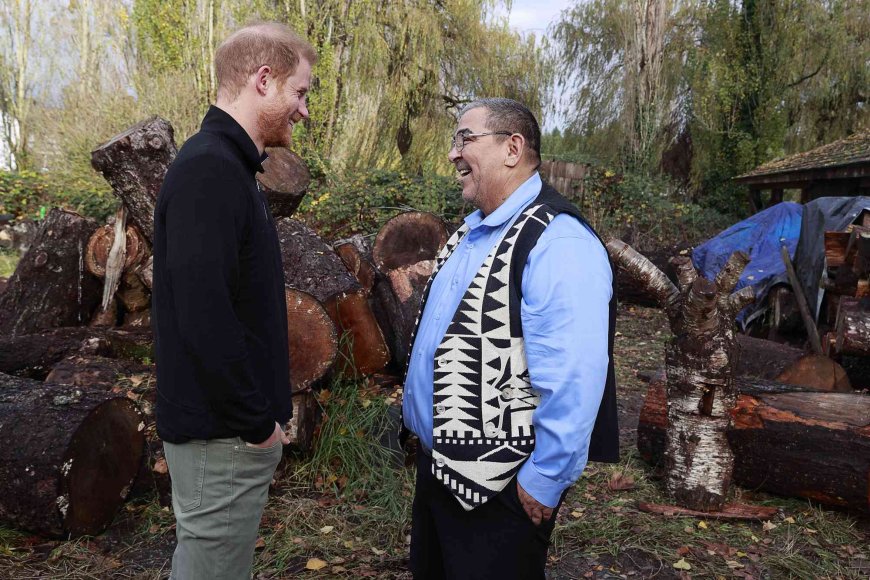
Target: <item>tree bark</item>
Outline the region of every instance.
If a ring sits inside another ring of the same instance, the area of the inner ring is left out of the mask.
[[[45,383],[80,387],[92,390],[104,390],[109,391],[119,385],[119,378],[153,373],[153,366],[136,361],[124,359],[116,359],[95,355],[74,354],[65,358],[53,366],[51,370],[45,379]]]
[[[423,297],[423,293],[434,268],[435,260],[431,259],[396,268],[388,271],[384,282],[378,281],[376,295],[376,310],[379,319],[385,320],[387,325],[391,328],[391,339],[390,346],[394,354],[397,367],[403,369],[409,355],[410,342]]]
[[[371,295],[377,276],[377,272],[371,260],[371,251],[364,237],[357,235],[347,240],[340,240],[333,243],[333,248],[349,271],[355,278],[367,295]]]
[[[106,273],[106,266],[109,254],[114,241],[114,225],[105,225],[96,229],[89,239],[85,256],[85,265],[88,272],[100,278],[104,277]],[[134,225],[128,225],[126,229],[126,255],[124,263],[124,270],[129,270],[144,262],[149,253],[148,247],[142,235]]]
[[[150,331],[139,331],[135,332],[116,329],[105,329],[82,327],[73,327],[50,330],[44,333],[11,337],[0,337],[0,372],[42,380],[47,376],[53,366],[66,357],[75,354],[101,355],[116,358],[142,359],[146,357],[153,358],[152,339]]]
[[[21,258],[5,292],[0,297],[0,334],[19,335],[28,334],[51,328],[86,324],[101,297],[99,281],[84,270],[83,259],[85,248],[91,235],[97,226],[95,222],[74,213],[54,208],[45,219],[30,250]]]
[[[432,213],[411,211],[397,215],[383,225],[374,241],[372,255],[375,266],[386,275],[390,270],[411,265],[426,260],[434,260],[449,238],[446,226],[441,218]]]
[[[701,511],[716,511],[723,505],[730,484],[733,459],[725,434],[729,411],[737,399],[732,385],[738,347],[734,329],[735,315],[755,297],[750,290],[731,294],[749,258],[741,252],[734,253],[713,282],[697,275],[689,257],[678,257],[673,260],[679,285],[679,291],[661,270],[621,241],[612,239],[606,244],[612,259],[645,287],[666,311],[674,337],[666,348],[665,358],[668,398],[668,425],[666,447],[666,486],[678,505]]]
[[[128,209],[130,219],[139,229],[149,244],[153,241],[153,216],[156,199],[168,168],[177,153],[172,126],[165,120],[155,116],[139,123],[119,134],[92,152],[91,164],[111,185],[115,194]]]
[[[271,212],[275,218],[291,217],[295,212],[307,192],[311,177],[305,162],[295,153],[285,148],[269,148],[265,151],[270,157],[263,163],[264,173],[257,174],[257,180],[268,201]]]
[[[866,299],[844,298],[840,300],[836,323],[836,350],[838,354],[849,354],[865,356],[870,356],[870,310],[861,303]]]
[[[365,298],[365,293],[330,246],[303,224],[289,218],[282,218],[277,223],[286,287],[305,291],[322,304],[336,325],[340,336],[339,345],[345,361],[353,361],[344,372],[355,371],[366,374],[381,370],[390,359],[390,354],[382,332]]]
[[[736,387],[739,392],[735,406],[729,413],[731,421],[726,435],[735,456],[733,476],[736,483],[749,489],[760,489],[785,496],[807,498],[827,505],[870,513],[870,396],[858,393],[844,393],[804,391],[792,386],[746,379],[737,381]],[[650,384],[638,425],[638,449],[644,459],[655,464],[662,460],[668,423],[667,398],[663,374]]]
[[[125,397],[75,387],[45,384],[26,379],[0,375],[0,466],[0,517],[17,527],[52,536],[97,534],[111,522],[118,508],[126,498],[140,463],[144,441],[142,416],[133,402]]]

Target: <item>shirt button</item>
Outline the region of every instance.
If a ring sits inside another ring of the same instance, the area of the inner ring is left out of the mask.
[[[437,414],[441,415],[441,414],[445,413],[446,409],[447,408],[443,405],[437,405],[435,409]]]
[[[435,465],[440,468],[444,467],[445,463],[445,461],[443,458],[439,457],[440,458],[435,459]]]
[[[447,363],[447,361],[443,359],[439,359],[437,363],[438,368],[439,367],[442,367],[446,365]]]
[[[504,399],[509,399],[513,398],[513,389],[509,387],[507,388],[506,388],[502,391],[502,395]]]
[[[494,437],[498,434],[498,429],[495,425],[491,423],[487,423],[485,426],[484,431],[487,437]]]

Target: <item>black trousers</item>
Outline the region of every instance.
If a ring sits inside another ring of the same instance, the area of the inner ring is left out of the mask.
[[[432,459],[418,451],[415,497],[413,502],[410,565],[415,580],[442,579],[467,580],[532,580],[543,579],[549,541],[562,500],[550,520],[536,527],[522,508],[516,489],[516,478],[501,492],[482,505],[466,512],[449,491],[432,473]]]

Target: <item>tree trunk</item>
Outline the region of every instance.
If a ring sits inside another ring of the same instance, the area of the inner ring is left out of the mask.
[[[414,211],[400,214],[387,221],[378,233],[373,245],[372,257],[375,265],[384,275],[396,268],[407,266],[426,260],[434,260],[449,238],[446,226],[441,218],[434,214]]]
[[[96,223],[77,214],[54,208],[46,217],[31,248],[21,259],[7,289],[0,297],[0,334],[21,335],[56,327],[86,324],[101,298],[99,281],[84,270],[83,263],[84,250],[92,233],[97,228]]]
[[[114,225],[105,225],[96,229],[89,239],[85,256],[85,265],[88,272],[100,278],[104,277],[106,273],[106,266],[109,254],[114,241]],[[126,226],[126,255],[124,263],[124,271],[129,270],[142,263],[149,254],[149,249],[142,235],[135,226],[130,225]]]
[[[304,161],[295,153],[285,148],[269,148],[265,151],[270,157],[263,163],[264,173],[257,173],[257,180],[266,196],[271,212],[276,219],[292,216],[295,212],[305,195],[310,182],[310,174]]]
[[[392,330],[392,341],[390,345],[395,355],[397,367],[403,369],[409,355],[410,342],[421,304],[426,285],[435,265],[435,260],[431,259],[389,270],[386,276],[386,284],[378,282],[377,305],[379,317],[385,319]]]
[[[367,374],[380,370],[389,362],[390,354],[383,335],[365,298],[365,293],[333,250],[311,230],[299,222],[288,218],[283,218],[277,222],[286,286],[290,288],[301,290],[310,294],[324,306],[338,329],[339,335],[346,335],[346,339],[340,339],[339,344],[346,361],[351,361],[356,371]],[[352,372],[347,367],[344,372]]]
[[[0,375],[0,468],[0,516],[14,526],[50,536],[98,534],[111,522],[117,510],[126,498],[141,459],[144,441],[142,416],[133,402],[125,397],[74,387],[45,384],[26,379]]]
[[[85,354],[134,359],[153,358],[152,337],[150,331],[130,331],[81,327],[55,329],[39,334],[25,335],[13,337],[0,337],[0,372],[42,380],[47,376],[53,366],[66,357],[75,354]]]
[[[865,356],[870,356],[870,310],[861,303],[866,299],[844,298],[840,302],[836,323],[836,349],[838,354],[851,354]]]
[[[726,436],[735,456],[733,476],[736,483],[750,489],[760,489],[785,496],[807,498],[824,504],[870,513],[870,397],[864,394],[802,391],[794,386],[738,379],[736,387],[739,392],[735,406],[729,413],[731,420]],[[662,459],[665,448],[665,434],[668,427],[667,397],[662,374],[651,382],[638,425],[638,450],[645,460],[656,463]]]
[[[116,136],[92,152],[91,161],[93,167],[102,174],[112,187],[115,194],[128,209],[130,221],[139,228],[149,244],[153,241],[153,216],[156,199],[168,168],[177,153],[172,126],[165,120],[156,116],[139,123]]]
[[[723,504],[730,484],[733,459],[725,434],[729,412],[736,400],[733,384],[734,368],[739,350],[734,330],[734,317],[754,296],[750,289],[731,294],[749,258],[741,252],[734,253],[713,282],[697,275],[689,257],[680,257],[673,260],[679,284],[679,291],[661,270],[621,241],[612,239],[606,244],[612,260],[621,266],[649,292],[666,311],[674,337],[666,348],[665,361],[669,404],[667,408],[668,424],[666,447],[666,482],[668,490],[679,505],[701,511],[717,511]]]

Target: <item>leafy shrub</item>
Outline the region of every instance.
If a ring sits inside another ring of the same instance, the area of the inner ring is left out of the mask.
[[[463,205],[458,183],[452,178],[433,175],[411,175],[387,170],[372,170],[358,173],[349,177],[323,181],[311,189],[299,208],[299,217],[322,235],[329,237],[344,237],[357,233],[370,234],[376,232],[389,219],[401,211],[414,210],[427,211],[438,214],[451,222],[472,209]]]
[[[61,207],[104,222],[107,217],[118,205],[107,184],[101,184],[95,180],[79,179],[71,179],[66,175],[59,173],[39,173],[31,171],[12,172],[0,171],[0,213],[12,214],[17,218],[23,217],[40,218],[52,207]]]

